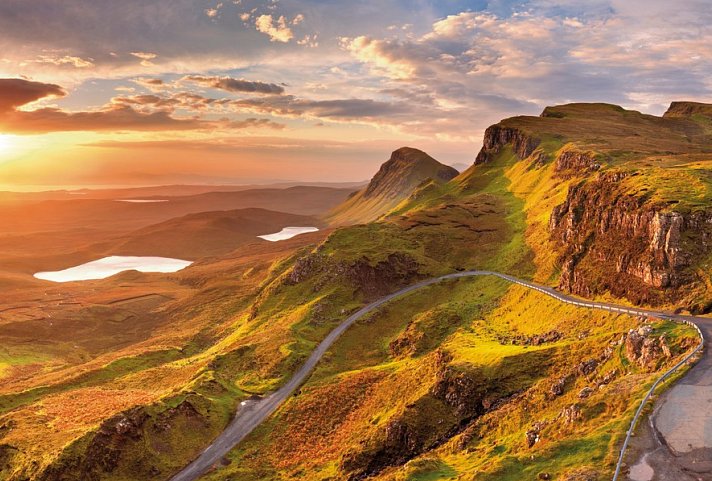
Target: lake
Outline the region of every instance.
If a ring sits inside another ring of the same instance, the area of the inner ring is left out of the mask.
[[[87,280],[103,279],[124,271],[133,270],[144,272],[172,273],[180,270],[190,265],[192,261],[162,257],[138,256],[110,256],[73,267],[58,271],[39,272],[34,274],[35,278],[56,282],[65,282]]]
[[[268,241],[275,242],[277,241],[289,239],[298,235],[305,233],[318,231],[319,229],[315,227],[284,227],[281,231],[272,234],[262,235],[256,236]]]

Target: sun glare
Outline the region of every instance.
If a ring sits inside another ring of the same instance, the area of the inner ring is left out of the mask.
[[[0,134],[0,156],[9,154],[12,149],[13,145],[13,136]]]

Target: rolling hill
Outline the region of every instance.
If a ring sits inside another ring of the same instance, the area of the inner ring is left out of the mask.
[[[0,293],[11,310],[0,315],[3,348],[0,408],[0,476],[15,481],[168,479],[208,447],[242,402],[282,387],[332,328],[367,303],[420,280],[465,269],[493,269],[595,299],[709,312],[712,295],[709,258],[712,173],[712,129],[704,107],[676,103],[663,118],[604,104],[573,104],[546,108],[541,116],[513,117],[487,128],[482,149],[469,169],[459,175],[415,149],[398,149],[365,188],[330,213],[329,221],[338,224],[363,223],[298,237],[284,243],[251,243],[168,276],[127,276],[79,286]],[[354,324],[326,354],[304,386],[200,480],[401,480],[472,479],[477,481],[552,480],[608,480],[632,414],[651,383],[698,343],[690,326],[574,307],[499,280],[483,279],[449,281],[392,301]],[[177,224],[212,230],[218,213],[176,219]],[[146,232],[147,239],[158,239],[176,229],[170,221]],[[218,238],[231,230],[218,221]]]
[[[321,227],[322,222],[314,217],[283,213],[263,209],[253,208],[224,211],[214,211],[191,214],[146,227],[127,235],[110,248],[111,255],[153,255],[194,260],[199,258],[226,254],[244,244],[255,242],[266,242],[256,236],[278,232],[285,226]]]

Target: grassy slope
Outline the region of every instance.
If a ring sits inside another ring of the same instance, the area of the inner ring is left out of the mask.
[[[577,377],[564,396],[547,402],[545,394],[552,382],[581,360],[596,356],[635,321],[575,310],[499,282],[476,280],[429,288],[427,295],[411,295],[355,326],[335,346],[301,392],[232,454],[232,464],[211,475],[210,479],[229,479],[231,473],[254,479],[314,479],[344,476],[344,462],[375,451],[382,445],[386,425],[402,420],[426,441],[438,444],[403,465],[385,469],[380,475],[385,479],[440,479],[468,472],[484,479],[516,479],[545,469],[559,474],[587,462],[604,474],[609,469],[618,439],[634,405],[653,374],[638,371],[617,352],[596,374],[599,378],[614,367],[627,374],[581,403],[582,421],[566,425],[555,419],[564,407],[579,402],[575,396],[587,381]],[[548,211],[561,200],[570,181],[555,178],[550,164],[534,169],[505,148],[491,164],[474,167],[449,183],[425,185],[394,208],[386,222],[336,230],[325,243],[291,256],[273,258],[257,277],[251,278],[252,267],[232,268],[225,277],[203,286],[205,293],[228,293],[237,278],[260,290],[237,303],[216,304],[210,295],[185,306],[186,323],[194,316],[228,321],[168,344],[182,349],[180,358],[155,363],[139,361],[88,384],[55,391],[63,398],[33,397],[2,421],[19,422],[0,442],[21,446],[28,454],[15,464],[24,468],[32,458],[46,464],[64,444],[72,442],[55,465],[66,468],[82,456],[102,418],[136,404],[148,404],[149,419],[138,441],[125,441],[115,469],[97,474],[97,479],[144,479],[153,467],[165,478],[198,452],[225,424],[238,401],[255,392],[265,392],[283,383],[323,336],[351,311],[370,299],[418,278],[472,267],[491,268],[545,281],[555,275],[555,265],[548,252],[545,231]],[[509,399],[503,406],[474,420],[464,419],[432,394],[446,367],[476,380],[497,398]],[[134,395],[65,427],[54,424],[67,413],[46,413],[47,406],[72,399],[96,399],[102,393],[109,397],[120,391]],[[535,348],[500,344],[501,337],[517,331],[525,336],[553,329],[563,332],[563,340]],[[543,422],[542,441],[531,451],[523,445],[524,432],[535,422]],[[169,432],[158,427],[187,399],[200,416],[177,414]],[[313,259],[300,282],[286,282],[297,257]],[[374,287],[367,274],[382,268],[392,275],[393,283]],[[567,142],[555,131],[540,147],[553,154]],[[407,263],[392,264],[392,253],[407,256]],[[692,333],[674,327],[678,343]],[[206,276],[211,276],[211,266],[204,266]]]
[[[630,373],[580,404],[584,420],[564,427],[557,418],[564,407],[577,403],[577,392],[590,382],[580,378],[567,387],[567,394],[549,403],[545,394],[555,379],[570,371],[575,362],[599,355],[615,339],[638,322],[626,316],[617,317],[573,308],[497,281],[481,279],[428,288],[428,292],[410,296],[387,307],[378,314],[360,322],[336,344],[298,395],[230,455],[230,465],[205,478],[216,481],[234,476],[247,479],[339,479],[345,476],[344,460],[378,445],[389,422],[405,419],[438,437],[460,421],[430,394],[438,378],[437,358],[445,351],[451,358],[448,366],[476,377],[497,396],[517,395],[502,408],[485,415],[442,446],[413,459],[404,466],[383,470],[382,479],[439,479],[477,472],[482,479],[521,479],[522,474],[545,471],[559,474],[584,465],[607,474],[616,451],[617,443],[645,386],[655,377],[649,373],[639,373],[620,354],[620,347],[597,373],[598,378],[613,369]],[[398,232],[390,223],[403,228],[430,218],[434,225],[419,224],[419,229],[435,231],[457,219],[457,206],[473,202],[499,206],[508,226],[507,235],[497,237],[496,255],[485,254],[455,267],[478,266],[509,271],[527,277],[536,273],[525,238],[527,220],[542,215],[515,195],[534,182],[521,172],[512,151],[504,150],[492,164],[474,168],[446,186],[428,186],[401,204],[386,223],[342,231],[329,240],[343,253],[354,249],[375,256],[385,253],[383,244],[370,245],[376,234],[364,236],[358,233],[382,231],[382,238],[393,239]],[[500,344],[501,335],[542,333],[554,328],[566,334],[563,341],[535,348]],[[534,421],[549,423],[542,431],[542,443],[536,446],[534,459],[524,444],[524,434]],[[449,237],[448,257],[458,259],[461,239]],[[399,339],[409,346],[405,354],[391,346]],[[661,326],[689,337],[694,334],[680,327]],[[481,218],[475,223],[482,231],[488,228]],[[604,395],[612,390],[617,394],[611,399]],[[465,244],[470,251],[478,245]]]

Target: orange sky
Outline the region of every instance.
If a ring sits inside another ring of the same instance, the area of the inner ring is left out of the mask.
[[[576,101],[605,101],[659,115],[671,100],[711,100],[712,12],[701,0],[674,2],[652,0],[513,1],[456,0],[446,1],[366,0],[356,3],[309,0],[149,0],[64,0],[5,0],[0,3],[0,159],[0,187],[21,189],[31,185],[98,185],[271,182],[281,180],[352,181],[368,179],[393,149],[406,145],[421,148],[445,163],[471,164],[485,128],[501,118],[519,114],[538,114],[546,105]]]

